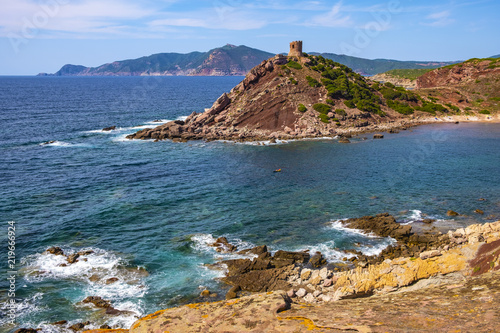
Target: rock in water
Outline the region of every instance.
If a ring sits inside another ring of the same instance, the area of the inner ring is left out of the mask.
[[[56,255],[64,255],[64,253],[62,249],[58,247],[52,247],[48,249],[44,252],[51,254]]]

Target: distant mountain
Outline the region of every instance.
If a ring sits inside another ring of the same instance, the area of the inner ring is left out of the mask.
[[[458,62],[418,61],[402,61],[387,59],[376,59],[372,60],[344,55],[340,55],[332,53],[310,53],[315,55],[319,55],[345,65],[351,68],[356,72],[365,75],[373,75],[386,72],[395,69],[403,69],[436,68],[456,63]]]
[[[207,52],[192,52],[187,54],[173,53],[161,53],[134,59],[113,62],[96,67],[90,67],[71,65],[66,65],[53,75],[58,76],[146,76],[150,75],[209,76],[221,76],[244,75],[252,68],[259,64],[264,60],[274,56],[274,54],[243,46],[228,45],[222,47],[213,49]]]
[[[489,57],[490,58],[500,58],[500,54],[496,55]]]
[[[161,53],[134,59],[117,61],[96,67],[89,67],[67,64],[54,74],[42,73],[38,75],[73,76],[152,76],[161,75],[196,76],[219,76],[246,75],[254,67],[263,61],[275,55],[274,54],[242,45],[238,46],[228,44],[224,46],[205,52],[193,52],[185,54],[175,53]],[[416,61],[402,61],[386,59],[377,59],[373,60],[331,53],[317,53],[313,52],[312,55],[319,55],[352,68],[355,72],[365,75],[372,75],[385,72],[394,69],[437,68],[457,62]]]

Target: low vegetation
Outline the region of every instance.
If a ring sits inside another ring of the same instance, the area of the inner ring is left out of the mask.
[[[415,80],[422,75],[434,69],[430,68],[423,68],[421,69],[396,69],[390,70],[384,73],[385,74],[398,78],[413,80]]]

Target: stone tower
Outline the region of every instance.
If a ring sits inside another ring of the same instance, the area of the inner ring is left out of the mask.
[[[302,57],[303,56],[302,49],[302,41],[294,41],[290,43],[290,50],[288,56]]]

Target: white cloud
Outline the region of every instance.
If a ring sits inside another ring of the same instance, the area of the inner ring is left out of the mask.
[[[423,23],[424,25],[436,27],[449,25],[455,21],[454,19],[450,18],[451,14],[450,11],[446,10],[444,11],[433,13],[431,14],[426,17],[427,21]]]
[[[335,4],[329,12],[315,16],[311,20],[305,23],[308,25],[313,26],[332,27],[345,27],[352,26],[353,23],[349,15],[342,15],[341,11],[342,7],[342,2],[337,2],[339,3]]]

